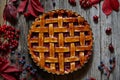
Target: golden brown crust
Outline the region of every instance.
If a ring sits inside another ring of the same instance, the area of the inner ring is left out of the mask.
[[[36,64],[47,71],[54,74],[66,74],[70,72],[72,72],[82,67],[87,61],[89,57],[92,53],[92,47],[93,43],[92,32],[89,24],[85,21],[83,17],[82,17],[76,13],[68,10],[54,10],[47,13],[45,13],[41,16],[35,19],[35,20],[32,25],[30,32],[29,30],[28,41],[28,45],[31,56]]]

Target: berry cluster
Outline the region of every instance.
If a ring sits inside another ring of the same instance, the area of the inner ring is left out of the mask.
[[[81,6],[81,8],[86,9],[90,8],[92,5],[92,3],[88,0],[80,0],[79,2]]]
[[[108,79],[110,75],[110,74],[113,70],[114,69],[116,64],[115,57],[113,57],[113,58],[109,60],[110,66],[109,67],[105,66],[106,65],[102,62],[101,61],[99,67],[98,65],[98,70],[102,72],[100,73],[105,73],[103,74],[107,76]]]
[[[4,25],[0,27],[0,55],[8,54],[9,52],[13,51],[17,48],[18,44],[19,36],[20,31],[15,29],[15,28],[11,26]]]

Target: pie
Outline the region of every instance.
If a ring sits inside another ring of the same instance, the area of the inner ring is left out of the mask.
[[[59,10],[55,10],[47,12],[35,19],[35,20],[32,24],[31,28],[29,31],[28,37],[28,41],[29,53],[30,53],[33,60],[39,67],[50,73],[61,75],[63,74],[67,74],[74,71],[79,69],[85,65],[90,57],[90,56],[92,53],[93,38],[92,31],[89,24],[88,24],[86,20],[75,12],[69,11],[71,10],[65,10],[61,9]]]

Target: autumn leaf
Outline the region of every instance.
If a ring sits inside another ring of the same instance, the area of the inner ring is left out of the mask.
[[[19,76],[19,74],[22,72],[15,67],[16,66],[11,66],[8,60],[1,57],[0,58],[0,77],[1,75],[4,79],[9,80],[18,80]],[[18,74],[18,75],[15,74],[19,73]]]
[[[9,4],[6,4],[3,12],[3,16],[4,20],[5,20],[13,24],[16,22],[13,22],[17,20],[17,11],[15,7],[14,7],[12,3],[7,3]]]
[[[106,14],[104,15],[108,15],[107,16],[111,14],[113,10],[110,4],[110,0],[104,0],[102,7],[102,11]]]

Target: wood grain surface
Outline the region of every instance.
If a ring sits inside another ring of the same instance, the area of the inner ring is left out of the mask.
[[[81,9],[80,5],[79,4],[79,0],[76,0],[77,4],[75,7],[71,6],[68,2],[68,0],[54,0],[55,4],[55,6],[53,6],[53,4],[52,0],[40,0],[40,1],[44,7],[45,11],[45,12],[56,9],[68,9],[73,11],[76,12],[82,16],[87,20],[91,27],[93,32],[94,41],[93,52],[94,53],[89,61],[83,68],[79,70],[74,72],[67,75],[56,75],[50,74],[40,69],[38,69],[39,71],[39,75],[43,77],[44,80],[84,80],[89,77],[93,77],[97,79],[95,80],[120,80],[120,10],[119,12],[115,12],[113,11],[111,15],[107,17],[102,11],[102,6],[103,2],[97,5],[97,9],[94,7],[91,8],[87,10]],[[28,32],[30,28],[32,23],[35,20],[26,20],[24,16],[25,15],[19,15],[18,18],[18,22],[15,26],[18,30],[19,28],[21,32],[20,35],[19,45],[17,51],[19,51],[23,54],[21,55],[25,55],[28,64],[29,63],[34,64],[31,59],[30,55],[27,53],[29,53],[27,45],[27,38]],[[114,56],[116,57],[116,66],[114,70],[111,74],[109,79],[107,79],[105,75],[100,73],[99,69],[98,71],[98,66],[100,63],[100,61],[102,61],[106,64],[105,65],[109,66],[109,59]],[[2,15],[3,9],[6,3],[6,0],[0,0],[0,24],[3,24],[3,19]],[[111,43],[112,43],[115,49],[114,53],[111,54],[108,49],[108,45]],[[112,35],[106,35],[105,31],[107,27],[111,27],[112,29]],[[98,15],[99,16],[99,20],[97,24],[93,22],[93,17],[94,15]]]

